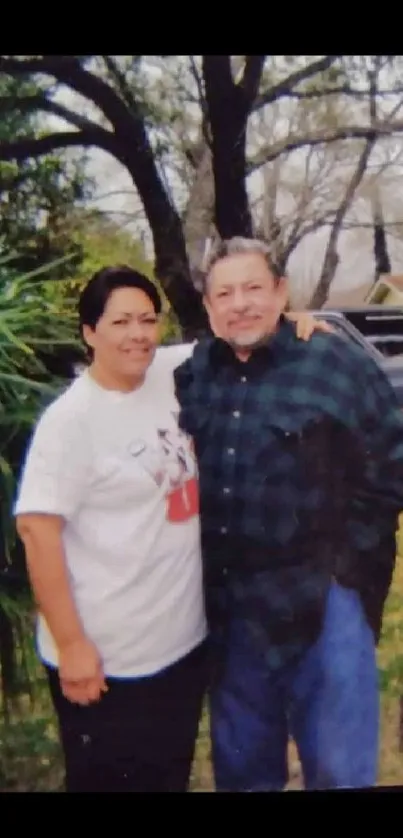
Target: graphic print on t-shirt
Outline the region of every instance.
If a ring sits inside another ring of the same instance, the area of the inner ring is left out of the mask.
[[[154,447],[147,444],[142,440],[135,440],[130,447],[130,452],[153,479],[158,487],[166,483],[166,514],[167,520],[173,523],[180,523],[186,521],[199,513],[199,502],[198,485],[196,475],[196,460],[192,444],[186,436],[178,427],[172,428],[163,428],[157,427],[158,445]]]

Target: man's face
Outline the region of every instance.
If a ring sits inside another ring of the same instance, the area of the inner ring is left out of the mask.
[[[209,275],[205,303],[213,332],[225,340],[237,351],[251,351],[275,331],[281,314],[284,310],[287,300],[287,287],[285,278],[275,281],[263,255],[259,253],[245,253],[225,257],[214,265]]]

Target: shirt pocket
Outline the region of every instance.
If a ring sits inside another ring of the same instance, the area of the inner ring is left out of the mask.
[[[286,456],[295,460],[306,459],[307,453],[312,454],[316,447],[323,446],[322,440],[326,434],[325,430],[326,418],[316,408],[309,408],[299,409],[291,404],[288,410],[277,411],[273,410],[263,418],[263,430],[257,455],[259,461],[264,453],[265,448],[270,450],[271,456]]]
[[[263,506],[267,508],[268,519],[276,521],[275,527],[280,541],[285,541],[298,530],[318,526],[321,514],[325,514],[331,502],[333,481],[333,476],[329,459],[332,448],[332,421],[316,407],[300,408],[290,404],[289,411],[273,411],[265,417],[264,424],[266,439],[262,438],[260,448],[257,454],[257,466],[261,473],[261,479]],[[334,501],[336,496],[333,491]]]
[[[338,451],[343,454],[342,460],[344,461],[347,447],[347,454],[353,453],[356,442],[356,437],[337,417],[323,411],[318,407],[301,407],[290,404],[289,411],[273,412],[265,418],[264,423],[271,432],[271,437],[277,445],[279,451],[287,451],[319,476],[329,470],[329,466],[336,463]]]
[[[281,514],[281,497],[285,506],[289,497],[294,516],[306,532],[333,532],[345,522],[348,516],[355,484],[354,474],[360,467],[360,454],[356,435],[336,417],[326,413],[315,407],[296,410],[290,406],[290,413],[268,417],[267,422],[276,441],[272,455],[277,464],[274,470],[275,479],[267,482],[268,491],[273,496],[276,485],[279,499],[279,514]]]

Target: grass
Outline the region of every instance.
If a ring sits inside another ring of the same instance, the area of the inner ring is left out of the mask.
[[[34,705],[27,696],[22,700],[19,714],[7,725],[0,720],[0,791],[29,792],[57,792],[63,790],[63,766],[56,723],[45,682],[38,680]],[[403,753],[399,749],[399,699],[403,689],[403,557],[398,559],[392,587],[387,602],[383,636],[378,653],[382,682],[382,710],[379,785],[403,785]],[[208,716],[205,712],[201,722],[192,775],[191,792],[208,792],[214,789],[211,768]],[[301,788],[301,779],[297,755],[291,742],[290,749],[291,788]]]

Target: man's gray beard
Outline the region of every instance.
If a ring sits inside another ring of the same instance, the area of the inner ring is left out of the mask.
[[[262,336],[254,341],[242,343],[232,340],[227,340],[228,343],[234,351],[244,350],[248,350],[252,351],[261,347],[267,343],[277,330],[278,323],[275,328],[271,331],[266,333]]]

